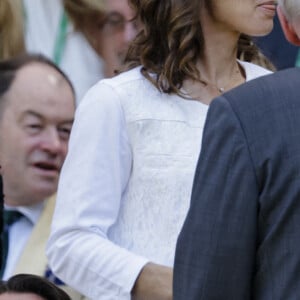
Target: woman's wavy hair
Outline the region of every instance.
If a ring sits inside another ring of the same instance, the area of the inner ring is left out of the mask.
[[[201,77],[196,67],[196,63],[199,56],[203,51],[203,47],[204,39],[199,18],[199,11],[205,4],[210,11],[212,7],[210,0],[129,0],[129,2],[136,12],[136,17],[141,23],[141,30],[129,48],[126,59],[126,66],[129,69],[142,65],[141,73],[149,80],[161,91],[167,93],[175,93],[181,95],[180,89],[185,79],[189,78],[197,81]],[[238,44],[237,58],[247,61],[257,63],[270,69],[274,69],[272,65],[263,55],[248,36],[241,34]]]

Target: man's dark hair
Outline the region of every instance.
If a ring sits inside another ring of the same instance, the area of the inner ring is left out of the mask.
[[[39,296],[47,300],[71,300],[71,298],[61,289],[55,285],[51,282],[44,278],[36,275],[28,274],[20,274],[12,276],[8,281],[0,281],[0,295],[6,293],[31,293]]]
[[[70,80],[64,72],[54,63],[51,60],[40,54],[23,54],[16,57],[9,59],[0,61],[0,100],[5,93],[9,90],[15,78],[17,72],[23,67],[32,63],[39,63],[47,65],[55,69],[59,73],[60,73],[70,86],[75,97],[75,91],[73,86]]]

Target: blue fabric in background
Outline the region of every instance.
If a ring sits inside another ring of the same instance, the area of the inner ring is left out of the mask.
[[[263,37],[255,38],[254,39],[255,44],[260,48],[266,57],[268,57],[278,70],[293,67],[295,66],[298,52],[299,48],[291,44],[286,40],[281,28],[277,15],[274,20],[274,27],[272,31],[269,35]]]

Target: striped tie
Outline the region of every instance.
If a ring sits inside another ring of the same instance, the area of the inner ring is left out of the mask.
[[[6,261],[9,249],[9,228],[23,216],[20,212],[11,210],[5,210],[3,214],[3,231],[1,235],[2,245],[2,263],[0,273],[0,278],[2,278],[5,269]]]

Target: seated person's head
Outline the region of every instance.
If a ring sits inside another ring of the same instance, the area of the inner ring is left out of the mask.
[[[300,46],[300,1],[298,0],[278,0],[278,15],[282,28],[287,39],[287,40],[293,44]]]
[[[69,136],[74,116],[75,104],[73,87],[67,77],[51,62],[42,56],[26,55],[17,58],[0,62],[0,156],[1,174],[3,178],[3,188],[5,196],[5,203],[12,206],[25,205],[31,205],[42,201],[56,192],[59,174],[67,152]]]
[[[12,277],[7,281],[0,281],[0,300],[72,300],[66,293],[56,286],[44,278],[35,275],[27,274],[19,274]]]
[[[133,11],[130,7],[127,0],[64,0],[64,7],[76,30],[80,31],[84,34],[91,45],[103,59],[106,65],[105,70],[105,76],[111,76],[114,74],[113,70],[120,68],[124,60],[129,44],[136,35],[137,33],[137,29],[136,22],[132,21],[134,15]]]

